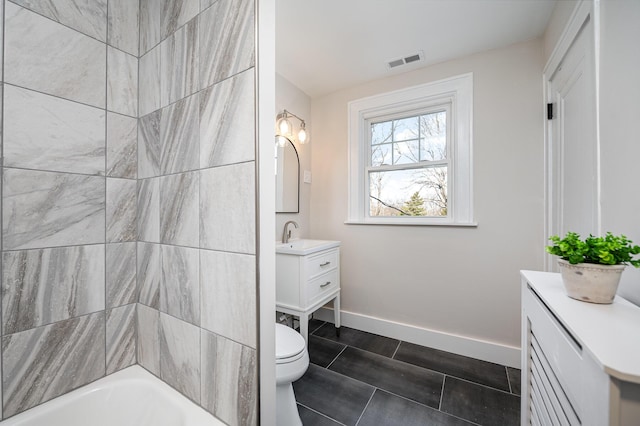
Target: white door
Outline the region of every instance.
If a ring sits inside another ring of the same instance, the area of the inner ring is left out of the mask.
[[[553,103],[553,119],[548,122],[549,136],[548,186],[550,206],[548,232],[552,235],[556,234],[563,235],[569,231],[577,232],[583,237],[600,232],[598,157],[597,119],[593,25],[592,20],[588,18],[572,43],[558,66],[547,83],[548,100]]]

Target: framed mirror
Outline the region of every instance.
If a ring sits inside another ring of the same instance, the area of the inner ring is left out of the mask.
[[[276,213],[299,213],[299,159],[297,151],[292,141],[285,137],[281,136],[276,136],[275,141],[276,179]]]

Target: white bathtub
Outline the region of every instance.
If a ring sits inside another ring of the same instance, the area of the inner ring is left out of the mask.
[[[224,424],[166,384],[139,366],[132,366],[47,402],[1,422],[0,426],[174,426],[216,426]]]

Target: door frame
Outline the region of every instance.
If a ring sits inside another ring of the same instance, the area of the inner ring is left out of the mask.
[[[588,19],[592,21],[592,34],[588,35],[593,38],[594,53],[593,60],[595,86],[596,118],[596,201],[597,233],[601,232],[601,205],[600,148],[599,111],[599,8],[600,0],[581,0],[576,6],[551,54],[543,71],[544,97],[544,133],[545,137],[544,156],[544,203],[545,207],[544,230],[544,246],[546,246],[550,236],[557,234],[558,213],[555,200],[557,179],[560,173],[554,167],[554,161],[558,155],[553,144],[554,121],[546,118],[547,109],[546,104],[553,102],[550,81],[560,66],[565,56]],[[545,252],[544,259],[544,271],[556,271],[556,266],[553,257]]]

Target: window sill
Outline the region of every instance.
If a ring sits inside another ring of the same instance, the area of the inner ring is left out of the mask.
[[[421,221],[407,220],[374,220],[348,220],[343,223],[347,225],[372,225],[409,226],[423,226],[466,227],[478,227],[478,222],[454,222],[450,221],[428,220]]]

